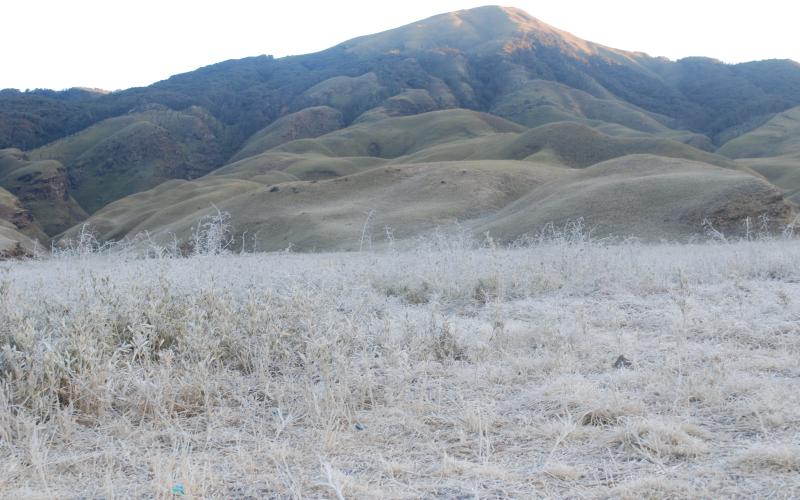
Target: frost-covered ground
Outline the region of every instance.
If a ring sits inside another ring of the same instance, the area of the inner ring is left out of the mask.
[[[197,497],[467,498],[504,497],[800,497],[800,242],[794,240],[682,245],[605,245],[583,241],[547,243],[515,250],[427,247],[416,251],[309,255],[281,254],[139,260],[105,256],[64,257],[38,262],[0,263],[0,497],[174,497],[174,492]]]

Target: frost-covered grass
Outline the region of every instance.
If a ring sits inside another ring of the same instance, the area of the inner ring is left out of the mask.
[[[497,497],[798,497],[800,490],[800,242],[795,240],[679,245],[602,244],[579,241],[545,243],[514,250],[436,246],[411,251],[312,255],[279,254],[138,260],[122,256],[82,255],[0,265],[0,497],[169,497],[179,483],[190,497],[472,498]],[[629,366],[612,366],[621,354],[630,361]]]

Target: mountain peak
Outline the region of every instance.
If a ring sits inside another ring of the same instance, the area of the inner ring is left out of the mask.
[[[545,23],[519,8],[491,5],[441,14],[391,30],[350,40],[340,46],[351,52],[365,54],[377,52],[399,54],[420,51],[454,49],[465,52],[480,53],[513,52],[520,49],[528,49],[541,46],[555,46],[564,51],[579,55],[595,55],[599,53],[623,55],[627,53],[589,42]]]

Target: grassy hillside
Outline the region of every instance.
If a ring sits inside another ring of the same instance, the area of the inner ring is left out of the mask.
[[[654,240],[670,235],[699,235],[703,233],[703,222],[708,221],[716,229],[728,234],[737,234],[745,229],[742,222],[748,216],[755,227],[757,216],[767,217],[773,230],[779,230],[793,221],[793,208],[785,201],[776,187],[749,174],[686,160],[643,155],[631,155],[597,164],[582,170],[578,175],[534,189],[524,197],[475,224],[475,232],[489,231],[507,239],[536,234],[549,222],[562,225],[571,220],[581,219],[598,236],[633,236]]]
[[[654,137],[649,134],[609,136],[592,127],[571,123],[555,123],[528,130],[487,115],[465,110],[446,110],[406,117],[374,119],[310,140],[300,140],[286,143],[270,151],[232,163],[214,171],[211,175],[254,180],[261,175],[283,172],[301,180],[323,179],[352,174],[390,163],[400,165],[427,162],[470,160],[537,160],[556,165],[583,167],[612,158],[630,154],[643,153],[688,159],[741,170],[748,169],[723,157],[708,153],[676,141]],[[267,176],[264,181],[274,183],[275,177]]]
[[[491,134],[515,132],[521,132],[524,128],[506,120],[490,115],[462,109],[439,111],[418,115],[388,119],[375,122],[357,124],[314,140],[301,140],[279,146],[275,151],[288,152],[299,154],[316,153],[334,157],[357,156],[370,156],[387,159],[400,157],[439,144]]]
[[[212,175],[190,183],[167,185],[120,200],[102,209],[88,220],[102,239],[117,239],[145,231],[162,244],[174,240],[188,245],[198,220],[218,209],[231,214],[233,246],[275,251],[290,246],[301,251],[362,248],[366,240],[381,238],[387,227],[398,241],[420,236],[438,227],[451,228],[459,221],[504,241],[539,231],[549,223],[563,224],[583,217],[602,234],[633,235],[648,239],[680,239],[703,234],[705,218],[718,228],[734,235],[744,230],[743,219],[768,215],[771,230],[779,230],[791,221],[793,210],[776,187],[748,173],[685,160],[648,156],[628,156],[580,170],[526,161],[497,160],[445,162],[384,166],[329,180],[262,183]],[[74,237],[79,229],[74,227],[65,237]]]
[[[390,90],[381,83],[376,73],[368,72],[358,76],[336,76],[323,81],[306,90],[294,100],[291,105],[293,109],[303,109],[316,106],[325,106],[334,108],[340,111],[345,122],[349,123],[362,113],[376,106],[392,94]]]
[[[212,172],[210,176],[252,180],[266,184],[274,184],[296,180],[318,180],[334,178],[361,172],[388,163],[388,160],[374,157],[333,157],[316,153],[299,154],[282,152],[268,152],[263,154],[247,158],[227,165]]]
[[[172,241],[172,235],[161,229],[165,227],[181,227],[180,237],[182,243],[189,240],[192,230],[200,218],[211,210],[214,204],[220,204],[254,190],[263,188],[262,184],[248,181],[219,178],[206,178],[196,181],[173,180],[165,182],[155,188],[127,197],[110,204],[94,214],[87,222],[101,241],[122,239],[127,236],[133,237],[142,232],[146,231],[159,235],[162,243]],[[81,227],[74,227],[67,233],[67,237],[73,237],[80,231]],[[259,207],[249,207],[255,211]]]
[[[611,95],[598,97],[583,91],[555,82],[543,80],[532,80],[518,85],[513,89],[497,97],[490,109],[491,113],[530,127],[536,127],[550,123],[565,121],[574,122],[590,126],[610,135],[626,137],[644,137],[648,135],[679,141],[709,151],[715,149],[708,136],[684,130],[676,130],[670,127],[679,128],[677,120],[666,116],[648,112]]]
[[[149,106],[139,111],[103,121],[76,134],[31,152],[31,158],[59,160],[68,171],[73,195],[86,210],[92,212],[121,197],[153,187],[168,179],[181,178],[189,179],[201,176],[221,164],[226,157],[226,137],[223,126],[201,108],[191,108],[182,112],[176,112],[162,106]]]
[[[34,245],[32,237],[43,241],[47,240],[46,236],[27,210],[22,207],[17,198],[5,189],[0,188],[0,259],[23,256],[31,253]]]
[[[339,129],[344,126],[342,113],[335,109],[327,106],[308,107],[300,111],[280,118],[268,126],[252,135],[237,153],[229,160],[233,162],[265,152],[284,143],[305,138],[314,138]]]
[[[759,127],[724,144],[717,152],[732,158],[739,158],[738,163],[745,165],[762,175],[775,185],[783,189],[787,198],[796,203],[800,203],[800,106],[777,115]]]
[[[17,258],[29,256],[32,254],[35,245],[33,241],[10,224],[3,220],[0,220],[0,261],[13,258]]]
[[[461,109],[439,111],[411,116],[386,119],[357,124],[312,140],[302,140],[286,143],[274,149],[272,153],[292,153],[296,155],[320,155],[334,158],[353,157],[371,157],[391,159],[396,163],[411,163],[423,161],[473,160],[484,159],[509,159],[520,160],[538,155],[550,161],[573,167],[583,167],[608,159],[628,154],[645,153],[696,160],[718,165],[737,168],[735,163],[723,157],[702,151],[677,141],[647,135],[612,137],[586,125],[565,122],[549,124],[529,130],[491,115]],[[230,166],[221,170],[230,172]]]
[[[763,125],[745,134],[727,142],[719,148],[718,153],[733,158],[752,158],[775,157],[796,154],[800,154],[800,107],[796,107],[776,116]]]
[[[436,99],[428,90],[420,89],[408,89],[386,100],[379,105],[369,110],[358,117],[355,121],[355,123],[379,120],[390,117],[407,116],[430,112],[438,109],[452,107],[454,106],[440,99]]]
[[[346,249],[358,248],[362,229],[370,211],[374,211],[369,234],[381,235],[384,227],[391,227],[398,238],[412,237],[435,227],[473,218],[506,205],[540,183],[570,174],[563,169],[524,162],[457,162],[374,168],[358,174],[325,181],[287,182],[272,186],[212,176],[190,183],[168,185],[118,201],[98,212],[88,221],[103,239],[134,235],[133,230],[147,230],[161,241],[168,241],[174,233],[181,242],[188,241],[192,228],[202,216],[213,212],[212,201],[219,209],[232,213],[238,245],[242,234],[246,233],[250,243],[260,250],[278,250],[291,244],[302,250],[339,248]],[[176,193],[186,197],[185,201],[175,202]],[[75,235],[76,228],[66,236]]]
[[[258,248],[274,250],[291,244],[300,249],[351,249],[362,245],[361,231],[367,221],[379,230],[389,226],[398,239],[407,239],[456,222],[484,225],[503,240],[547,225],[587,216],[605,234],[629,234],[649,238],[683,238],[702,233],[704,217],[723,230],[737,232],[742,219],[768,214],[776,227],[789,222],[791,207],[782,200],[780,192],[745,166],[676,141],[652,137],[613,137],[581,123],[561,122],[528,129],[495,116],[462,109],[455,109],[362,122],[318,137],[285,142],[265,152],[233,162],[191,183],[168,183],[108,205],[89,220],[102,240],[129,237],[146,230],[160,241],[174,238],[187,244],[199,219],[218,209],[231,213],[238,246],[247,234]],[[530,200],[525,205],[513,205],[519,198]],[[73,228],[66,236],[74,236],[79,228]],[[485,222],[496,215],[495,223]]]
[[[678,141],[646,135],[634,135],[610,136],[592,127],[578,123],[561,122],[544,125],[530,130],[505,128],[492,133],[449,135],[446,141],[429,141],[420,147],[405,148],[402,155],[394,159],[394,163],[410,163],[428,161],[501,159],[519,160],[530,159],[579,168],[620,156],[631,154],[650,154],[689,159],[731,168],[742,168],[726,158],[703,151]],[[436,114],[443,121],[458,123],[462,121],[453,111],[441,111]],[[324,145],[335,144],[340,138],[335,134],[321,138]],[[395,120],[387,120],[382,123],[384,128],[394,128],[402,124]],[[366,138],[360,137],[359,143],[382,143],[371,135]],[[319,148],[319,151],[335,155],[337,148]],[[427,115],[421,115],[416,119],[420,120]]]
[[[446,160],[471,159],[521,159],[543,149],[551,149],[562,157],[562,161],[571,166],[585,166],[614,156],[643,152],[696,159],[716,164],[732,164],[724,159],[665,138],[657,138],[646,134],[617,137],[610,137],[585,125],[551,124],[523,134],[524,129],[494,117],[465,110],[447,110],[391,119],[372,119],[321,137],[317,140],[290,142],[276,148],[276,152],[291,152],[297,154],[316,154],[333,157],[366,156],[400,159],[406,158],[425,159],[426,152]],[[471,148],[473,138],[478,146]],[[513,137],[512,133],[521,134],[519,138]]]
[[[800,154],[777,157],[763,158],[756,158],[739,160],[739,163],[743,164],[767,178],[770,182],[784,190],[785,196],[790,200],[796,204],[800,204]]]
[[[48,237],[30,211],[23,206],[19,199],[8,191],[0,187],[0,221],[10,228],[19,231],[27,236],[38,240],[43,243],[47,241]]]
[[[40,226],[47,235],[55,235],[85,219],[87,215],[83,209],[71,196],[66,170],[60,162],[53,160],[44,160],[32,161],[26,154],[14,149],[0,150],[0,185],[17,198],[22,206]],[[42,236],[33,232],[31,236]]]
[[[531,80],[521,85],[517,89],[502,95],[492,104],[491,112],[515,122],[531,127],[559,121],[574,121],[585,122],[593,120],[619,124],[635,130],[651,133],[667,132],[669,128],[661,121],[669,122],[668,118],[652,114],[611,96],[601,98],[556,82],[541,80]]]

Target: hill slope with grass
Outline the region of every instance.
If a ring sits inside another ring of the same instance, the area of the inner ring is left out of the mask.
[[[151,105],[122,116],[105,120],[73,135],[37,149],[30,153],[31,158],[57,160],[65,166],[69,174],[71,190],[75,198],[87,211],[92,212],[121,197],[153,187],[169,179],[198,177],[210,171],[225,159],[225,131],[219,122],[201,108],[194,107],[178,112],[162,106]]]
[[[713,228],[725,234],[740,234],[744,228],[741,223],[748,217],[765,216],[777,230],[792,221],[793,207],[783,199],[780,190],[766,181],[745,173],[687,160],[646,155],[632,155],[614,159],[583,169],[576,176],[534,189],[526,196],[482,220],[476,221],[476,231],[502,235],[509,239],[538,232],[550,222],[562,225],[571,220],[582,219],[595,236],[633,236],[650,240],[687,235],[702,235],[704,227]]]
[[[28,237],[20,232],[13,226],[0,219],[0,260],[25,257],[30,256],[34,248],[34,242]]]
[[[306,251],[335,248],[356,249],[361,245],[361,235],[365,222],[369,225],[369,236],[382,237],[384,227],[390,227],[398,239],[412,237],[439,226],[473,218],[506,205],[539,184],[571,173],[562,168],[524,162],[498,161],[494,162],[446,162],[373,168],[360,173],[323,181],[292,181],[269,186],[254,182],[209,176],[189,184],[164,186],[117,201],[92,216],[88,221],[102,239],[117,238],[146,230],[157,240],[166,242],[174,236],[182,243],[188,242],[199,219],[215,211],[211,204],[231,214],[236,237],[234,245],[239,248],[243,237],[247,249],[280,250],[289,246]],[[120,235],[118,228],[132,228]]]
[[[47,237],[28,211],[22,206],[17,198],[5,189],[0,188],[0,259],[28,255],[33,249],[33,238],[46,241]]]
[[[350,174],[389,163],[397,165],[428,162],[471,160],[529,160],[575,168],[585,167],[601,161],[631,154],[650,154],[694,160],[734,169],[748,170],[731,160],[693,147],[678,141],[650,135],[612,136],[588,125],[571,122],[559,122],[528,129],[492,115],[457,109],[360,122],[317,138],[286,142],[264,153],[228,164],[214,171],[209,175],[252,179],[263,174],[280,171],[304,180],[327,178]]]
[[[32,217],[47,235],[52,236],[85,219],[87,214],[71,195],[66,169],[60,162],[53,160],[32,160],[27,154],[15,149],[0,150],[0,186],[15,196],[21,205]]]
[[[733,158],[756,158],[775,157],[800,154],[800,107],[795,107],[772,118],[768,122],[752,131],[727,142],[719,149],[717,153]]]
[[[788,199],[796,203],[800,203],[800,106],[777,115],[761,126],[724,144],[718,151],[720,154],[738,159],[738,163],[745,165],[767,178],[777,186],[783,189]]]
[[[767,214],[775,231],[792,221],[793,209],[775,186],[749,173],[684,159],[634,154],[582,169],[578,169],[527,160],[440,161],[431,163],[387,164],[327,180],[260,182],[213,175],[195,181],[165,185],[115,202],[93,215],[88,221],[102,239],[131,238],[145,230],[151,238],[164,244],[174,241],[188,247],[199,220],[220,210],[231,214],[231,248],[254,250],[279,250],[289,247],[303,251],[330,249],[352,250],[362,248],[365,241],[384,241],[387,229],[398,242],[460,224],[476,228],[476,235],[488,231],[497,239],[507,241],[540,231],[551,222],[562,225],[583,217],[599,235],[633,235],[648,239],[682,239],[704,233],[706,218],[716,228],[733,235],[743,231],[742,219]],[[80,228],[74,228],[64,236],[74,238]]]

